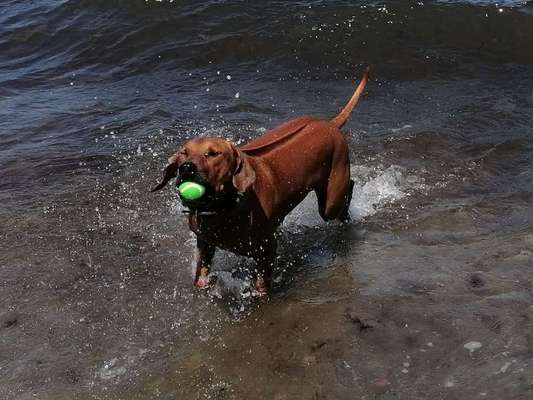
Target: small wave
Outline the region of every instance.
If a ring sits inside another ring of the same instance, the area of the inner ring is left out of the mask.
[[[492,6],[500,8],[503,7],[522,7],[528,5],[528,0],[468,0],[437,0],[436,3],[453,4],[465,4],[479,6]]]
[[[350,206],[350,215],[356,220],[361,220],[374,214],[385,205],[390,204],[403,198],[408,195],[408,189],[412,188],[417,181],[416,177],[407,175],[403,168],[396,166],[391,166],[383,170],[376,170],[363,166],[357,166],[352,168],[352,174],[355,178],[356,182]]]

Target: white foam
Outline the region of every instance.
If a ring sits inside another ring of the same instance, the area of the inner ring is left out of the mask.
[[[353,219],[359,220],[374,214],[381,208],[386,205],[402,199],[407,195],[406,191],[414,181],[413,179],[406,179],[405,173],[401,167],[395,166],[391,166],[383,170],[370,168],[363,166],[353,166],[351,172],[355,184],[350,207],[350,214]]]

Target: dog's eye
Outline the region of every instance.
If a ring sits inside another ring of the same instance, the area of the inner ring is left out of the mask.
[[[220,155],[222,153],[218,151],[209,150],[211,151],[206,152],[204,155],[204,156],[209,158],[210,157],[215,157]]]
[[[181,149],[179,153],[184,156],[187,156],[188,154],[187,150],[185,149]]]

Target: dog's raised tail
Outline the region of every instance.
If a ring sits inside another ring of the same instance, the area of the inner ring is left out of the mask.
[[[345,123],[349,117],[353,110],[357,105],[359,101],[360,97],[364,90],[369,78],[370,67],[367,67],[364,72],[361,80],[358,86],[353,95],[349,101],[339,114],[334,118],[330,121],[338,128],[341,128]]]

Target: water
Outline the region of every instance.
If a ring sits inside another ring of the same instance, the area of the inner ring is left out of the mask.
[[[532,397],[533,241],[532,178],[533,74],[533,4],[526,1],[385,1],[381,2],[309,1],[294,2],[192,1],[5,1],[0,4],[0,398],[12,399],[249,399],[331,399],[373,398],[526,399]],[[195,291],[190,283],[194,244],[172,190],[149,194],[167,157],[184,140],[198,136],[221,136],[243,143],[286,120],[303,114],[332,117],[343,107],[366,64],[372,64],[373,80],[344,130],[350,145],[355,186],[351,224],[322,223],[311,195],[289,216],[282,227],[276,283],[270,302],[263,305],[250,295],[249,261],[221,251],[216,258],[217,286],[208,293]]]

